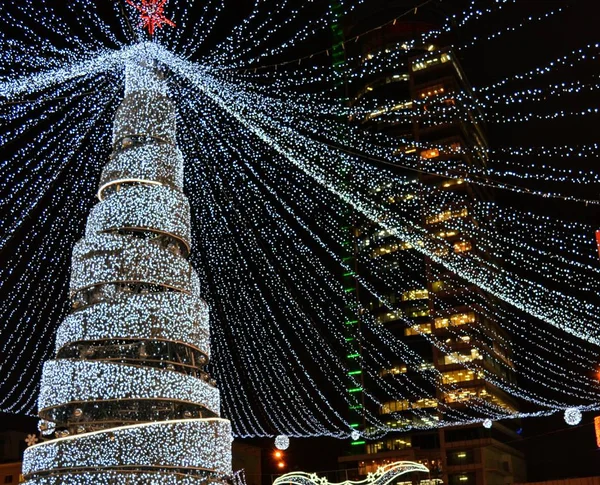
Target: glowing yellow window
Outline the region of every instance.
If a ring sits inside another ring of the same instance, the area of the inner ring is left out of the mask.
[[[409,326],[411,327],[406,327],[404,332],[405,336],[411,336],[423,334],[430,334],[432,333],[431,326],[428,322],[424,324],[416,325]]]
[[[426,289],[417,289],[413,290],[410,290],[403,293],[402,298],[403,301],[420,300],[429,298],[428,297],[428,290]]]
[[[424,159],[431,159],[439,157],[439,150],[436,148],[431,148],[433,149],[428,149],[421,152],[420,156]]]
[[[460,253],[467,252],[472,250],[472,243],[469,241],[459,241],[455,243],[454,242],[453,248],[455,253]]]

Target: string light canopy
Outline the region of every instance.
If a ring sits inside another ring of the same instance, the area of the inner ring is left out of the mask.
[[[312,3],[255,2],[223,39],[214,29],[228,7],[220,0],[180,2],[131,0],[124,14],[116,5],[109,15],[97,3],[78,0],[69,3],[69,14],[49,4],[42,12],[34,0],[25,0],[4,8],[0,17],[13,28],[0,40],[0,102],[3,110],[0,206],[2,210],[0,248],[5,263],[0,271],[2,330],[2,411],[33,413],[44,361],[52,354],[55,333],[58,346],[129,331],[144,339],[173,339],[202,349],[221,391],[218,401],[208,385],[202,395],[181,378],[184,394],[231,419],[235,436],[352,436],[355,430],[340,406],[357,406],[350,390],[364,392],[364,437],[374,438],[396,429],[424,429],[457,424],[598,409],[597,351],[600,310],[596,296],[600,281],[593,223],[542,211],[547,200],[584,209],[598,204],[594,196],[571,186],[571,181],[597,183],[599,174],[584,163],[598,156],[598,144],[486,147],[487,165],[468,165],[462,157],[477,149],[470,145],[455,147],[362,129],[372,119],[392,128],[421,115],[428,126],[460,120],[484,104],[489,118],[518,126],[530,122],[561,123],[598,116],[584,94],[597,91],[598,80],[576,78],[598,52],[598,44],[570,46],[521,71],[456,95],[454,108],[433,92],[407,106],[365,93],[351,105],[343,104],[334,90],[340,75],[331,65],[330,47],[299,59],[295,51],[331,28],[327,11],[311,14]],[[441,54],[427,49],[440,36],[518,6],[508,0],[485,4],[473,1],[431,31],[365,58],[348,50],[343,76],[351,83],[385,75],[393,83],[405,83],[409,56],[441,63]],[[456,366],[502,390],[507,396],[530,403],[533,411],[524,413],[479,394],[454,407],[448,398],[425,400],[428,385],[438,387],[441,396],[456,395],[454,382],[413,350],[363,307],[339,280],[348,273],[362,293],[380,302],[387,318],[431,343]],[[177,102],[172,109],[158,102],[144,113],[169,111],[161,137],[144,130],[115,138],[110,132],[123,95],[125,65],[141,54],[168,73],[162,82],[144,89],[161,91],[163,82]],[[451,274],[466,290],[455,296],[463,308],[458,317],[436,299],[440,312],[421,327],[404,311],[395,296],[413,298],[424,258],[436,263],[436,276]],[[69,296],[89,290],[91,269],[102,279],[108,299],[118,290],[114,281],[118,267],[136,257],[129,277],[147,279],[147,294],[83,305],[70,315]],[[118,246],[117,241],[134,227],[171,234],[174,246],[166,253],[141,237]],[[349,212],[354,224],[375,227],[375,234],[357,239],[355,260],[345,259]],[[521,199],[475,200],[466,206],[461,185],[473,191],[495,190],[538,202],[524,205]],[[390,396],[389,401],[410,403],[406,420],[392,423],[378,411],[388,402],[380,396]],[[486,42],[502,42],[514,32],[511,24],[485,34]],[[518,24],[516,31],[563,15],[556,9]],[[348,338],[348,307],[360,314],[361,332]],[[67,369],[87,376],[106,368],[89,361]],[[360,374],[349,374],[347,360],[356,360],[373,389],[361,389]],[[87,389],[64,389],[60,395],[44,394],[44,401],[52,404]],[[486,355],[491,339],[512,350],[512,355]],[[141,15],[151,43],[129,28]],[[134,382],[159,381],[151,371],[126,377]],[[101,251],[126,251],[112,268]],[[469,355],[452,352],[448,339],[469,345]],[[470,36],[468,44],[453,46],[467,56],[478,45]],[[440,177],[448,187],[424,183],[420,174]],[[393,267],[386,255],[404,253],[403,267]],[[350,13],[363,2],[342,2],[342,16]],[[550,84],[546,79],[554,73],[575,78]],[[74,278],[69,289],[71,250],[75,245]],[[48,379],[60,380],[62,372],[49,365]],[[127,147],[108,158],[117,141]],[[114,191],[114,180],[127,185],[127,190]],[[212,311],[209,355],[208,308]],[[556,103],[544,112],[544,97]],[[485,333],[479,322],[494,322]],[[490,305],[483,292],[502,304]],[[92,195],[102,199],[92,210]],[[177,132],[167,129],[177,119]]]

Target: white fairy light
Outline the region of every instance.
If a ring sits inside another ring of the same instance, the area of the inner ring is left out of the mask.
[[[228,420],[212,418],[214,419],[179,420],[120,427],[109,430],[87,433],[80,435],[56,439],[29,447],[23,456],[23,473],[27,475],[51,471],[56,468],[98,468],[101,472],[103,468],[125,466],[164,467],[187,468],[200,468],[216,472],[219,478],[231,474],[231,428]]]
[[[62,359],[45,362],[38,405],[41,410],[72,402],[87,402],[113,400],[128,400],[155,399],[187,402],[200,405],[215,413],[219,413],[220,401],[218,389],[195,377],[164,369],[148,368],[112,363],[85,361],[73,361]]]
[[[209,350],[209,340],[208,311],[206,303],[196,296],[173,292],[141,295],[125,294],[82,309],[67,316],[57,330],[56,343],[57,350],[69,342],[78,341],[90,341],[114,338],[130,339],[135,337],[144,339],[159,338],[183,342],[193,346],[208,354]]]

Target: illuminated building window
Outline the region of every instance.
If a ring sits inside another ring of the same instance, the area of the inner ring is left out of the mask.
[[[455,210],[447,210],[442,212],[426,218],[426,224],[434,224],[446,221],[455,218],[466,217],[468,214],[468,209],[466,208]]]
[[[472,348],[469,353],[455,352],[450,353],[445,355],[440,359],[440,363],[444,365],[449,365],[459,363],[465,363],[483,359],[483,355],[476,348]]]
[[[383,245],[381,246],[372,251],[371,255],[374,258],[380,257],[389,254],[396,252],[399,248],[397,243],[389,243],[391,244]]]
[[[405,411],[412,408],[408,400],[396,400],[394,401],[390,401],[382,403],[380,410],[380,414],[389,414],[393,412]]]
[[[429,316],[429,308],[427,307],[413,307],[405,310],[406,317],[407,316],[411,318],[416,318]]]
[[[437,400],[428,398],[424,398],[419,400],[412,403],[411,407],[420,409],[425,408],[435,408],[439,405],[438,404]]]
[[[376,258],[387,255],[395,252],[399,250],[405,250],[413,248],[412,244],[405,242],[400,242],[398,243],[390,243],[386,245],[383,245],[373,250],[371,254],[371,258]]]
[[[467,312],[465,313],[459,313],[451,315],[447,317],[439,317],[434,319],[435,328],[446,328],[449,326],[458,326],[470,323],[474,323],[476,321],[476,317],[474,312]]]
[[[447,180],[440,184],[440,185],[442,188],[446,188],[458,185],[460,185],[464,184],[464,180],[459,178],[460,179],[457,179]]]
[[[472,243],[469,241],[459,241],[455,243],[454,242],[453,248],[455,253],[460,253],[467,252],[472,250]]]
[[[387,440],[367,444],[366,449],[367,454],[373,454],[386,451],[402,450],[411,447],[411,439],[408,435],[407,437],[395,438],[385,439]],[[364,466],[365,470],[371,464],[374,468],[370,471],[374,472],[385,463],[373,462],[372,463],[368,462],[360,462],[359,467]]]
[[[405,328],[404,333],[405,336],[412,336],[424,334],[430,334],[432,333],[431,326],[428,322],[423,324],[417,325],[413,325],[409,327]]]
[[[451,384],[455,383],[471,381],[483,378],[483,371],[477,371],[477,372],[470,370],[465,369],[456,371],[448,372],[442,374],[442,380],[443,384]]]
[[[403,374],[407,372],[407,366],[405,365],[398,365],[391,368],[383,369],[380,372],[380,376],[383,377],[387,375],[394,375]]]
[[[492,393],[487,391],[483,385],[478,387],[465,389],[458,389],[455,391],[449,392],[444,395],[444,401],[447,403],[456,403],[465,402],[476,398],[490,402],[494,405],[502,408],[511,413],[517,412],[516,411],[513,406],[507,403],[499,397]]]
[[[458,233],[458,232],[454,230],[451,230],[447,231],[441,231],[436,234],[439,237],[444,238],[448,238],[456,236]]]
[[[436,148],[431,148],[433,149],[428,149],[421,152],[420,154],[421,158],[426,159],[431,159],[439,157],[440,153],[438,149]]]
[[[433,251],[434,254],[441,257],[446,256],[449,254],[449,249],[446,247],[437,247],[439,248],[435,248]]]
[[[406,301],[419,300],[428,299],[428,290],[426,289],[414,289],[416,290],[411,290],[407,291],[402,294],[402,301]]]
[[[446,91],[445,90],[444,86],[442,84],[438,84],[424,89],[418,92],[417,95],[422,99],[442,94]]]
[[[388,230],[382,230],[375,232],[373,235],[373,240],[376,241],[382,240],[390,236],[391,234],[392,233]]]
[[[394,311],[390,311],[383,314],[378,315],[376,319],[378,323],[382,324],[387,322],[394,321],[398,320],[403,314],[404,313],[400,310],[396,310]]]
[[[434,293],[437,292],[445,290],[447,287],[447,286],[446,282],[439,280],[434,282],[431,285],[432,290]]]
[[[417,71],[425,69],[437,64],[449,62],[451,59],[451,55],[448,53],[443,53],[438,57],[432,57],[428,59],[423,59],[419,61],[412,64],[412,70],[416,72]]]

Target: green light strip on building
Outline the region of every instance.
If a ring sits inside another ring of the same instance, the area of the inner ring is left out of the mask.
[[[362,374],[362,370],[354,370],[356,371],[352,371],[348,372],[348,375],[357,375]]]
[[[348,356],[346,357],[351,359],[360,357],[360,354],[358,353],[355,353],[347,355]]]
[[[352,388],[348,390],[348,392],[353,393],[357,392],[361,392],[363,390],[362,387],[358,387],[356,388]]]
[[[366,443],[365,441],[354,441],[356,442],[352,442],[351,445],[362,445]]]

